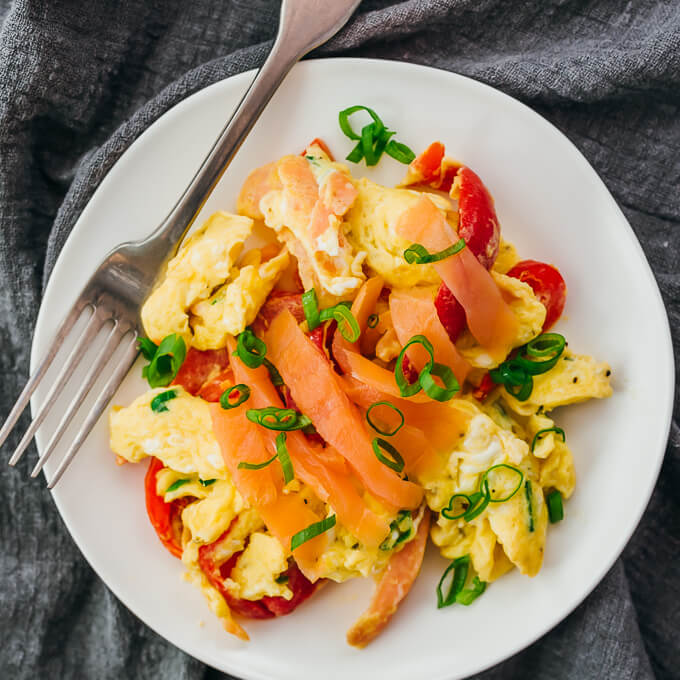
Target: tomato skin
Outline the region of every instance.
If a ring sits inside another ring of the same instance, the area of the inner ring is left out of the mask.
[[[464,309],[447,286],[443,282],[439,288],[434,304],[440,321],[444,327],[454,344],[466,326],[466,319]]]
[[[305,320],[305,316],[302,304],[302,298],[301,293],[294,293],[282,291],[273,291],[260,309],[256,318],[252,325],[253,331],[258,335],[268,329],[271,322],[282,310],[287,309],[291,313],[298,323],[300,323]]]
[[[558,269],[549,264],[533,260],[524,260],[518,263],[507,272],[508,276],[518,279],[530,285],[539,301],[546,307],[546,317],[543,327],[544,331],[552,327],[561,316],[566,302],[566,284]]]
[[[459,217],[458,233],[460,237],[464,239],[468,247],[486,269],[491,269],[498,254],[500,243],[500,227],[495,211],[493,198],[479,176],[467,166],[463,166],[458,170],[457,177],[459,184]]]
[[[181,533],[179,517],[188,500],[184,498],[168,503],[156,493],[156,481],[157,473],[165,467],[159,459],[151,457],[145,477],[145,492],[146,506],[148,517],[160,540],[169,552],[180,559],[183,551],[181,544]]]
[[[322,139],[318,138],[314,138],[300,154],[301,156],[305,156],[307,149],[311,146],[316,145],[320,147],[329,158],[331,162],[335,160],[333,155],[326,144]]]
[[[226,542],[231,526],[213,543],[199,547],[198,559],[199,565],[210,582],[222,595],[232,611],[246,618],[265,619],[289,614],[300,604],[311,596],[318,586],[318,582],[313,584],[305,577],[293,561],[286,572],[288,579],[288,587],[294,593],[290,601],[282,597],[272,597],[266,596],[256,601],[247,600],[235,597],[227,590],[225,581],[229,578],[238,558],[243,551],[237,552],[222,564],[216,564],[215,555],[219,553],[220,542]]]
[[[228,351],[224,349],[200,351],[192,347],[188,351],[185,359],[172,384],[182,386],[186,391],[195,396],[200,396],[209,401],[217,401],[224,389],[233,384],[233,376],[229,367]]]
[[[492,390],[496,387],[496,383],[493,382],[489,373],[487,371],[484,375],[480,383],[473,391],[472,396],[479,401],[484,401],[489,395]]]

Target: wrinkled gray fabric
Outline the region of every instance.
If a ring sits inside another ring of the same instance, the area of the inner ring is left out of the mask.
[[[0,419],[4,419],[27,374],[30,341],[43,286],[69,232],[100,180],[135,138],[168,108],[205,85],[261,64],[273,36],[279,3],[268,0],[151,0],[93,1],[0,0],[0,376]],[[680,338],[680,5],[674,0],[532,0],[518,4],[493,0],[365,0],[350,26],[315,54],[389,58],[426,64],[472,76],[521,99],[561,128],[596,168],[633,225],[659,282],[669,314],[677,357]],[[224,678],[168,644],[130,614],[95,576],[74,545],[42,485],[25,481],[35,453],[33,449],[15,471],[0,465],[2,512],[0,519],[0,678]],[[680,435],[677,406],[669,446],[655,494],[638,530],[616,565],[585,603],[543,639],[479,678],[530,678],[551,680],[680,678]]]

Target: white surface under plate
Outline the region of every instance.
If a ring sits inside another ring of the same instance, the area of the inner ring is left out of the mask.
[[[114,593],[140,618],[175,645],[212,666],[246,679],[439,679],[464,677],[501,661],[536,640],[575,608],[607,572],[634,530],[649,499],[663,456],[671,416],[673,364],[667,319],[655,281],[632,230],[594,170],[564,136],[530,109],[492,88],[451,73],[403,63],[350,59],[304,61],[286,80],[204,208],[204,217],[216,209],[234,209],[238,189],[250,169],[288,153],[298,153],[312,137],[322,137],[339,158],[352,148],[337,126],[337,111],[358,103],[373,107],[406,144],[419,151],[436,138],[446,143],[448,154],[463,161],[480,174],[494,196],[504,236],[516,244],[521,256],[556,263],[568,283],[568,299],[564,318],[557,327],[573,349],[611,362],[614,397],[557,411],[557,422],[565,428],[575,457],[578,482],[562,523],[550,528],[543,571],[531,580],[514,571],[493,584],[473,606],[436,609],[435,586],[446,562],[431,548],[414,588],[386,631],[364,651],[347,646],[344,633],[366,606],[373,584],[361,580],[327,587],[287,618],[245,622],[252,641],[246,644],[225,633],[196,589],[182,580],[183,565],[163,549],[146,517],[143,490],[144,465],[116,466],[108,446],[106,418],[101,420],[53,494],[58,508],[82,553]],[[54,328],[104,254],[120,242],[144,237],[168,211],[242,95],[253,72],[227,79],[193,95],[160,118],[131,146],[107,176],[78,221],[56,264],[40,311],[33,347],[33,364],[43,354]],[[144,389],[137,364],[113,402],[125,405]],[[387,156],[370,176],[389,184],[400,179],[405,169]],[[54,421],[39,433],[38,447],[44,447]],[[47,466],[48,477],[61,457],[59,450]],[[32,406],[46,396],[41,389]]]

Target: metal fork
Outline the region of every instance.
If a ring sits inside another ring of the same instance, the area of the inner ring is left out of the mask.
[[[105,258],[88,282],[61,324],[50,344],[50,349],[30,378],[0,431],[0,447],[4,443],[74,326],[85,315],[87,321],[43,403],[9,461],[12,466],[16,464],[80,363],[80,358],[96,339],[105,325],[112,324],[103,344],[32,472],[31,477],[37,476],[115,352],[121,356],[63,457],[47,488],[55,486],[91,431],[137,357],[139,351],[137,339],[142,329],[139,311],[167,262],[176,252],[179,244],[210,194],[274,93],[292,67],[308,52],[327,41],[344,26],[361,0],[282,0],[278,32],[272,50],[198,171],[170,213],[152,234],[142,241],[121,244]]]

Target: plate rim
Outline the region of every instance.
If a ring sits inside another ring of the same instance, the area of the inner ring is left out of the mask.
[[[661,452],[657,457],[654,472],[647,487],[641,495],[645,500],[640,505],[634,521],[623,534],[609,560],[590,578],[586,587],[556,614],[549,616],[538,632],[532,634],[518,646],[498,654],[490,653],[489,658],[472,673],[482,672],[508,659],[527,648],[565,619],[586,599],[601,582],[621,555],[640,523],[649,505],[665,456],[672,420],[675,386],[675,364],[669,319],[658,284],[642,247],[631,225],[602,179],[579,148],[555,125],[518,99],[484,82],[441,68],[394,60],[357,57],[328,57],[315,59],[307,59],[297,64],[294,69],[312,70],[330,65],[350,67],[368,63],[379,68],[435,73],[440,77],[456,79],[459,85],[481,92],[485,96],[502,100],[512,106],[520,107],[533,118],[536,125],[548,126],[567,152],[576,158],[582,168],[598,186],[598,193],[604,192],[630,243],[640,259],[654,294],[654,303],[661,314],[665,352],[661,360],[666,364],[668,379],[667,393],[663,401],[665,426],[659,434],[657,445]],[[160,115],[134,139],[102,178],[72,228],[60,251],[43,292],[33,335],[29,370],[34,371],[42,354],[47,314],[43,302],[50,295],[58,274],[65,265],[63,254],[72,240],[77,239],[82,223],[87,222],[91,204],[109,175],[158,122],[168,116],[181,115],[181,109],[188,101],[201,98],[207,91],[220,88],[228,81],[236,85],[254,76],[258,69],[252,69],[219,80],[189,94]],[[224,662],[182,640],[176,634],[167,635],[156,628],[103,577],[93,562],[99,562],[64,516],[58,484],[51,493],[64,525],[83,556],[104,584],[129,611],[161,637],[185,653],[217,669],[253,680],[271,680],[268,676],[243,664],[248,657],[232,657],[233,666],[226,668]],[[430,677],[435,680],[469,677],[446,673]],[[45,446],[44,437],[38,436],[36,440],[39,452]],[[35,415],[37,395],[31,401],[31,412]]]

